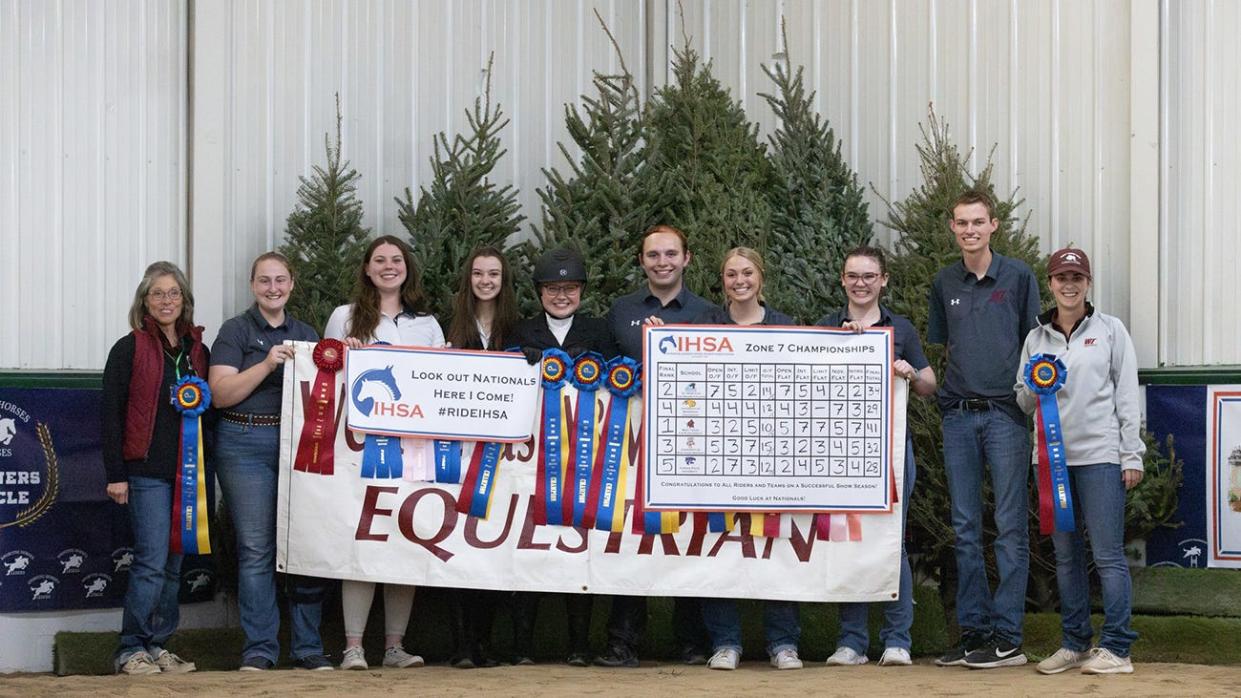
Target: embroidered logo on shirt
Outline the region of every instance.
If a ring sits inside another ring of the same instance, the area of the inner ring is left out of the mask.
[[[1090,337],[1092,338],[1085,338],[1083,342],[1084,346],[1096,346],[1097,338]]]
[[[999,289],[992,292],[990,299],[990,303],[1003,303],[1005,299],[1006,295],[1007,289]]]
[[[960,301],[961,302],[959,298],[955,298],[950,300],[950,305],[955,306],[960,305]]]

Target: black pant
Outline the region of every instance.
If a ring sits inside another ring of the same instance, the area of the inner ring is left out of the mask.
[[[533,634],[537,619],[539,604],[545,596],[559,597],[564,599],[567,619],[570,654],[589,654],[589,633],[594,596],[589,594],[578,594],[566,593],[550,594],[546,592],[515,592],[513,602],[514,652],[520,657],[534,658]]]
[[[453,637],[453,661],[469,658],[477,663],[486,658],[490,649],[492,629],[496,608],[500,600],[508,592],[470,589],[449,589],[448,594],[448,609],[450,616],[450,627]]]
[[[609,646],[621,646],[636,654],[646,627],[647,617],[647,596],[612,596],[612,608],[607,627]],[[703,653],[709,645],[706,630],[702,618],[700,599],[692,597],[675,597],[672,622],[674,637],[678,651],[684,652],[688,650]]]

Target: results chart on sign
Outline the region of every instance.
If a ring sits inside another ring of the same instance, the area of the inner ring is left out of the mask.
[[[645,480],[646,506],[651,509],[766,511],[887,511],[891,505],[891,331],[877,328],[862,334],[818,328],[681,327],[649,328],[646,340],[646,442]]]

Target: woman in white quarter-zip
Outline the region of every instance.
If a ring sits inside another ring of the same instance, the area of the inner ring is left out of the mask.
[[[1123,548],[1125,493],[1142,480],[1144,445],[1140,435],[1140,414],[1136,356],[1131,338],[1121,320],[1096,310],[1087,300],[1092,280],[1088,256],[1080,249],[1066,248],[1052,254],[1049,264],[1049,281],[1056,305],[1039,317],[1039,324],[1026,338],[1016,388],[1018,403],[1030,415],[1038,409],[1038,398],[1025,383],[1023,372],[1032,355],[1056,355],[1066,366],[1064,386],[1056,393],[1075,519],[1074,531],[1052,533],[1057,565],[1057,582],[1061,599],[1062,647],[1037,666],[1046,675],[1079,667],[1086,674],[1131,673],[1130,648],[1137,635],[1131,628],[1131,581]],[[1088,563],[1085,550],[1088,532],[1092,557],[1100,577],[1105,618],[1098,645],[1092,649]]]

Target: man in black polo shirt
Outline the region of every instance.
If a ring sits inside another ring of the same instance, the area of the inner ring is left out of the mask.
[[[714,306],[686,288],[683,283],[683,273],[691,258],[684,232],[669,225],[656,225],[646,231],[640,244],[638,259],[648,282],[634,292],[616,299],[610,308],[607,319],[622,354],[641,360],[642,356],[642,327],[648,318],[657,317],[668,323],[689,323]],[[608,650],[594,660],[597,665],[612,667],[638,667],[637,647],[646,624],[647,606],[645,596],[614,596],[608,624]],[[689,664],[706,664],[706,633],[698,598],[675,598],[673,623],[674,635],[682,654],[682,660]]]
[[[947,345],[947,367],[938,398],[943,418],[944,455],[956,541],[955,553],[958,574],[957,615],[961,633],[960,644],[935,662],[941,666],[962,665],[976,669],[1026,664],[1022,648],[1022,627],[1029,560],[1027,524],[1028,514],[1029,431],[1012,389],[1024,339],[1037,322],[1040,300],[1037,282],[1028,264],[993,252],[988,244],[999,223],[988,195],[970,191],[957,198],[951,210],[950,224],[963,259],[939,271],[934,280],[929,301],[928,342]],[[995,501],[995,553],[1000,580],[993,596],[987,578],[982,546],[984,464],[989,466]]]

